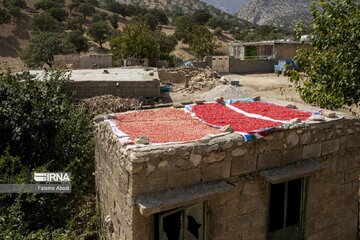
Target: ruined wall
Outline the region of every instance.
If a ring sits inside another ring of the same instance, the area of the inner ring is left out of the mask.
[[[180,83],[185,83],[186,81],[186,77],[187,73],[185,71],[177,70],[179,69],[174,70],[170,69],[158,69],[158,72],[159,78],[161,82]]]
[[[103,153],[103,157],[113,168],[128,169],[124,178],[119,176],[120,172],[114,174],[109,170],[97,173],[98,189],[100,193],[100,202],[104,203],[104,211],[109,212],[113,211],[112,202],[104,199],[114,197],[119,200],[118,206],[125,209],[130,210],[131,226],[126,225],[131,233],[125,236],[115,232],[111,239],[151,239],[153,218],[141,215],[134,202],[138,195],[205,182],[224,179],[233,185],[233,190],[209,200],[209,218],[208,227],[210,240],[231,239],[254,240],[267,239],[268,193],[269,184],[258,176],[259,171],[308,159],[316,159],[325,165],[325,170],[306,177],[305,229],[304,233],[305,239],[356,239],[357,232],[358,206],[358,181],[360,162],[360,122],[352,120],[342,120],[334,122],[323,123],[296,129],[278,131],[271,135],[261,139],[249,142],[242,142],[236,133],[206,142],[193,144],[173,145],[164,148],[154,147],[147,147],[130,151],[127,156],[109,158],[110,152]],[[126,196],[111,191],[111,185],[119,186],[125,183],[128,188]],[[119,222],[123,215],[115,214],[111,215],[113,222]],[[109,178],[108,174],[113,175],[118,185],[108,180],[100,180]],[[108,144],[112,142],[105,136],[98,141]],[[119,161],[127,163],[124,167],[118,166]],[[111,161],[118,162],[114,165]]]
[[[70,90],[76,99],[88,98],[96,96],[105,95],[109,94],[114,96],[125,97],[158,97],[160,94],[160,84],[159,80],[155,80],[151,81],[70,81]]]
[[[278,61],[272,60],[271,61],[265,60],[242,60],[231,57],[230,56],[229,68],[229,72],[232,73],[238,74],[257,73],[267,73],[274,72],[274,66],[277,62]]]

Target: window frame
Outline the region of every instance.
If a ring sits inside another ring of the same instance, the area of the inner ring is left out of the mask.
[[[162,235],[160,231],[161,227],[159,226],[163,226],[163,221],[164,217],[166,217],[180,211],[182,212],[182,223],[180,235],[180,240],[183,240],[185,235],[185,230],[186,232],[185,226],[187,221],[186,219],[186,215],[187,209],[201,204],[202,206],[203,224],[202,222],[203,228],[203,240],[208,240],[208,216],[209,218],[208,209],[208,201],[203,201],[205,202],[200,202],[173,209],[158,213],[153,215],[152,222],[153,222],[152,235],[151,239],[156,240],[165,240]]]
[[[270,232],[270,213],[271,191],[271,183],[268,184],[268,188],[267,213],[267,239],[270,239],[271,234],[277,231],[284,230],[284,229],[292,227],[293,226],[286,227],[287,215],[287,204],[288,188],[288,184],[291,180],[282,183],[285,183],[284,200],[284,209],[283,228],[275,231]],[[300,201],[300,206],[299,233],[299,240],[303,240],[304,238],[304,231],[305,215],[306,193],[307,177],[302,177],[304,178],[297,178],[301,179],[301,183],[300,194],[301,192]],[[298,179],[293,179],[293,180],[297,180]]]

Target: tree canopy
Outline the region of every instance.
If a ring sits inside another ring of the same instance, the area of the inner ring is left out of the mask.
[[[59,54],[65,54],[74,53],[76,49],[74,45],[68,42],[66,38],[64,38],[61,34],[48,32],[43,32],[45,33],[40,33],[31,38],[30,43],[23,51],[21,55],[21,59],[27,66],[36,68],[41,67],[45,64],[51,67],[53,65],[54,55]]]
[[[144,58],[153,59],[157,59],[159,54],[159,44],[155,35],[150,29],[147,25],[141,24],[132,24],[125,27],[120,35],[114,36],[111,40],[111,49],[114,55],[117,59],[126,58],[134,58],[139,59]]]
[[[338,108],[344,105],[358,104],[360,99],[360,32],[360,11],[359,2],[355,0],[334,0],[330,1],[313,1],[311,10],[313,18],[312,29],[312,51],[306,50],[299,51],[296,57],[298,64],[304,69],[305,75],[300,74],[293,72],[290,80],[295,83],[296,88],[299,92],[301,97],[304,101],[318,105],[325,108]]]
[[[47,171],[51,172],[64,171],[72,172],[72,194],[0,194],[0,239],[74,239],[96,229],[96,222],[91,217],[95,216],[94,177],[94,151],[91,118],[85,111],[72,104],[68,96],[68,78],[63,72],[51,71],[46,73],[44,77],[34,79],[28,72],[20,74],[14,74],[7,72],[0,72],[0,100],[2,104],[0,110],[0,139],[0,183],[29,183],[28,175],[36,171]]]
[[[102,21],[98,21],[100,22],[93,22],[90,26],[87,31],[87,33],[93,40],[99,44],[101,48],[103,48],[102,44],[106,42],[106,40],[110,37],[111,31],[111,29],[107,23],[108,22]]]

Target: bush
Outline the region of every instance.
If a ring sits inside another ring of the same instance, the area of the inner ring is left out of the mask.
[[[87,34],[96,42],[100,45],[100,48],[103,48],[102,44],[106,42],[110,37],[112,31],[108,24],[104,21],[98,21],[100,22],[95,22],[91,24],[87,31]]]
[[[4,9],[0,7],[0,24],[5,24],[10,23],[11,19],[11,15]]]
[[[32,19],[31,20],[31,26],[33,31],[38,32],[55,32],[60,30],[61,28],[61,23],[56,19],[49,13],[48,12],[44,12],[39,14],[34,15]]]
[[[32,37],[28,46],[22,51],[21,56],[22,61],[29,67],[36,68],[41,67],[45,64],[51,67],[53,65],[54,55],[59,54],[64,54],[75,53],[75,46],[67,41],[61,34],[48,32],[43,32],[45,33],[40,33]]]
[[[2,104],[0,111],[0,136],[2,140],[0,144],[0,182],[10,182],[23,183],[28,181],[26,175],[38,170],[51,172],[66,171],[72,172],[72,194],[0,194],[0,239],[73,239],[87,232],[96,231],[97,225],[97,216],[94,198],[94,151],[91,118],[83,110],[73,105],[68,97],[68,79],[63,72],[55,71],[49,71],[42,79],[33,79],[28,72],[20,74],[11,74],[11,72],[0,72],[0,100]]]
[[[221,27],[217,27],[214,31],[214,35],[218,36],[222,35],[222,28]]]

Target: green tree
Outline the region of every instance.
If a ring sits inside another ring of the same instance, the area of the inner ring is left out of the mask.
[[[178,41],[182,40],[185,43],[189,43],[189,42],[191,38],[191,32],[194,25],[195,27],[195,23],[192,17],[186,16],[179,16],[174,19],[174,24],[176,27],[175,34],[174,34]]]
[[[211,13],[208,12],[208,10],[202,9],[198,10],[196,10],[193,14],[193,18],[196,24],[201,25],[203,25],[207,23],[212,16]]]
[[[305,49],[298,51],[296,58],[299,65],[304,69],[305,75],[299,74],[293,71],[290,78],[299,92],[302,99],[309,103],[313,103],[325,108],[338,108],[344,105],[358,104],[360,97],[360,43],[360,11],[359,2],[355,0],[335,0],[331,1],[313,1],[311,10],[313,19],[312,28],[312,52]]]
[[[84,26],[83,26],[85,22],[83,18],[79,16],[77,17],[69,18],[66,23],[66,29],[73,30],[81,30],[79,31],[84,32]]]
[[[191,36],[190,45],[191,50],[195,53],[198,58],[199,59],[200,59],[209,54],[212,54],[214,50],[215,46],[215,40],[212,34],[206,27],[198,25],[197,25],[192,28]]]
[[[110,15],[109,18],[110,23],[114,30],[116,30],[118,27],[118,23],[119,19],[118,15],[114,13],[115,14]]]
[[[0,100],[2,104],[0,110],[0,138],[0,182],[13,183],[25,183],[29,181],[28,174],[38,170],[43,171],[67,171],[77,173],[72,175],[72,194],[1,194],[0,199],[0,239],[74,239],[86,232],[86,228],[93,232],[96,228],[92,224],[91,217],[95,214],[94,199],[94,153],[91,119],[83,109],[78,108],[70,102],[68,95],[68,77],[62,72],[54,71],[46,72],[43,77],[34,78],[27,72],[20,74],[13,74],[9,71],[0,73]],[[79,206],[86,206],[88,212],[83,212],[84,207]]]
[[[175,36],[171,35],[167,36],[163,33],[161,32],[156,33],[156,34],[158,38],[160,55],[160,59],[168,59],[170,55],[170,54],[176,47],[178,42]]]
[[[24,63],[28,66],[34,68],[41,67],[45,64],[51,67],[53,65],[54,55],[61,54],[67,54],[75,52],[75,46],[67,41],[64,37],[57,33],[45,32],[36,35],[32,37],[28,46],[22,51],[21,58]]]
[[[67,5],[68,10],[69,8],[69,13],[72,14],[72,11],[78,7],[79,7],[81,3],[76,1],[74,2],[72,2]]]
[[[64,0],[40,0],[40,1],[35,3],[35,5],[34,5],[36,9],[41,9],[45,11],[49,10],[49,9],[58,7],[60,8],[64,6]]]
[[[88,3],[81,3],[77,8],[78,11],[83,15],[84,19],[88,16],[92,16],[95,12],[95,10],[94,6]]]
[[[50,13],[46,12],[45,12],[38,14],[34,15],[32,19],[31,20],[31,26],[33,31],[38,32],[54,32],[59,31],[61,27],[61,23],[53,17]]]
[[[114,36],[111,40],[111,50],[114,55],[116,59],[131,58],[142,59],[140,58],[157,59],[159,54],[159,43],[156,36],[150,29],[147,25],[139,24],[132,24],[125,27],[120,35]]]
[[[0,7],[0,24],[5,24],[10,23],[11,19],[11,15],[4,9]]]
[[[108,22],[100,21],[99,22],[95,22],[91,24],[87,31],[87,33],[94,41],[100,45],[100,48],[103,48],[102,44],[106,42],[109,38],[112,32],[111,29],[107,23]]]
[[[86,52],[90,49],[89,48],[88,39],[84,36],[82,31],[78,30],[74,30],[76,31],[70,31],[72,32],[68,33],[66,38],[68,42],[74,46],[77,53]]]
[[[98,13],[92,16],[92,22],[107,21],[108,19],[108,14],[105,12],[100,12],[102,13]]]
[[[9,5],[11,5],[15,7],[21,8],[23,9],[27,7],[27,5],[25,1],[26,0],[10,0],[9,3]]]
[[[54,18],[60,22],[62,22],[66,20],[68,16],[68,14],[64,8],[56,7],[49,9],[48,11]]]

